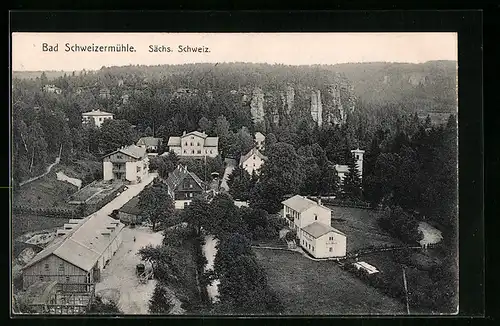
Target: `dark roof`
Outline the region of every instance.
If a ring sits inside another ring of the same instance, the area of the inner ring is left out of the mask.
[[[339,234],[345,236],[345,234],[338,230],[328,225],[319,222],[315,222],[301,229],[305,232],[309,234],[315,238],[318,238],[330,232],[334,232]]]
[[[188,176],[191,176],[199,186],[203,189],[203,183],[202,181],[195,173],[188,171],[187,166],[178,165],[178,166],[173,172],[169,173],[168,177],[166,181],[168,186],[172,191],[176,189],[181,182]]]
[[[125,213],[133,215],[140,215],[141,211],[138,206],[139,202],[139,196],[136,196],[131,199],[124,205],[119,209],[119,211]]]

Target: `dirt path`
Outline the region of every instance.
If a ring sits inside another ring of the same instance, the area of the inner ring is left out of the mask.
[[[140,258],[137,254],[139,249],[149,244],[153,245],[157,245],[161,244],[163,237],[161,232],[154,233],[148,228],[142,227],[138,227],[133,229],[125,228],[122,233],[123,240],[122,244],[106,268],[102,270],[101,281],[96,284],[96,293],[101,295],[109,300],[114,300],[119,299],[117,303],[121,311],[125,314],[148,314],[148,303],[156,284],[156,280],[151,280],[144,284],[140,283],[138,278],[135,273],[136,265],[141,262]]]
[[[229,176],[232,172],[234,169],[236,165],[236,161],[233,159],[226,159],[225,162],[226,162],[226,166],[223,177],[221,183],[221,188],[222,188],[227,191],[229,191],[229,187],[227,183]]]
[[[219,241],[212,236],[213,235],[209,235],[205,237],[205,243],[202,249],[205,256],[207,260],[207,264],[205,268],[205,271],[214,269],[214,261],[217,251],[216,246]],[[207,291],[210,298],[213,302],[217,301],[218,292],[219,280],[214,280],[211,284],[207,286]]]
[[[44,173],[40,175],[29,179],[19,183],[20,186],[23,186],[41,178],[45,176],[51,172],[52,168],[60,162],[60,157],[57,157],[53,163],[49,165]]]
[[[78,190],[80,190],[82,184],[82,180],[76,178],[72,178],[66,175],[64,172],[61,171],[56,173],[57,179],[61,181],[65,181],[78,187]]]

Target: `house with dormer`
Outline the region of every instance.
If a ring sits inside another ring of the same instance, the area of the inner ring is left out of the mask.
[[[206,157],[215,157],[219,154],[218,149],[218,145],[219,137],[210,137],[205,132],[194,131],[189,133],[184,132],[182,136],[178,137],[173,136],[169,138],[167,145],[169,147],[169,151],[173,151],[177,156],[187,158],[195,158],[202,159]]]

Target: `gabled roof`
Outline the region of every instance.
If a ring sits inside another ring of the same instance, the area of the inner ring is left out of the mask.
[[[84,219],[67,234],[55,239],[50,245],[36,255],[24,268],[24,269],[33,265],[51,255],[54,255],[79,268],[85,271],[90,271],[117,235],[123,230],[124,224],[106,215],[100,215],[94,214]],[[108,231],[110,228],[114,230],[108,236],[101,233]]]
[[[301,229],[305,232],[309,234],[314,238],[318,238],[328,233],[333,232],[345,236],[345,234],[338,230],[328,225],[319,222],[315,222]]]
[[[160,145],[162,140],[161,138],[149,137],[143,137],[139,139],[137,143],[137,146],[158,146]]]
[[[98,110],[93,110],[88,112],[82,113],[82,115],[87,116],[110,116],[108,115],[114,116],[114,114],[112,113],[107,112],[103,111],[100,111],[100,109],[96,109]]]
[[[133,158],[140,159],[146,156],[147,153],[145,148],[136,146],[137,145],[131,145],[124,147],[117,150],[104,156],[105,157],[107,157],[111,155],[119,152],[124,154]]]
[[[197,131],[193,131],[182,135],[181,139],[182,138],[186,138],[185,137],[193,135],[201,138],[206,138],[209,136],[206,133]]]
[[[187,176],[191,176],[199,186],[203,189],[203,181],[194,173],[187,170],[187,166],[185,166],[179,165],[173,172],[169,173],[168,177],[166,181],[168,186],[171,190],[171,191],[175,191],[178,186]]]
[[[168,141],[167,146],[180,146],[181,144],[181,137],[170,136]]]
[[[257,132],[256,131],[255,136],[256,141],[257,139],[264,140],[265,138],[265,137],[261,132]]]
[[[218,145],[218,143],[219,137],[206,137],[205,139],[204,146],[207,147],[217,147]]]
[[[239,164],[241,165],[246,161],[253,155],[255,155],[259,157],[259,158],[263,160],[267,160],[267,157],[261,153],[258,149],[254,147],[246,154],[241,156]]]
[[[287,206],[300,213],[305,211],[311,208],[311,207],[318,206],[327,210],[331,211],[329,208],[319,204],[316,202],[305,197],[298,195],[296,195],[282,202],[282,204]]]

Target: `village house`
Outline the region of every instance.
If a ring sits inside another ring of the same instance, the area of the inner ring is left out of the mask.
[[[142,222],[141,210],[140,210],[138,206],[139,204],[139,196],[136,196],[131,199],[123,206],[118,210],[118,217],[121,222],[127,225],[128,224],[137,224]]]
[[[138,140],[138,141],[136,145],[140,147],[144,147],[148,152],[157,152],[162,143],[162,138],[148,137],[143,137]]]
[[[111,97],[110,90],[107,88],[102,88],[99,93],[99,97],[102,99],[109,99]]]
[[[170,137],[167,146],[169,147],[169,151],[173,151],[177,156],[182,157],[197,158],[202,159],[206,157],[215,157],[219,154],[218,151],[218,137],[209,137],[205,132],[194,131],[189,133],[184,132],[182,136],[178,137]]]
[[[96,127],[101,127],[102,123],[107,120],[109,119],[113,119],[114,114],[108,112],[100,111],[100,109],[96,109],[88,112],[82,113],[82,123],[87,124],[92,122],[92,120]]]
[[[43,91],[46,92],[51,93],[60,94],[62,93],[62,89],[54,85],[44,85],[43,87]]]
[[[83,219],[72,219],[61,229],[57,230],[57,236],[55,240],[33,258],[23,269],[23,288],[25,289],[38,282],[55,281],[59,283],[71,283],[76,287],[80,287],[85,293],[88,283],[99,282],[101,272],[118,249],[122,242],[122,231],[124,224],[108,216],[95,214]]]
[[[358,169],[360,177],[361,178],[362,178],[363,172],[363,155],[366,151],[358,149],[352,150],[351,151],[352,155],[354,155],[356,161],[356,165]],[[340,183],[342,184],[346,174],[349,170],[347,165],[343,165],[335,164],[334,167],[336,171],[339,178]]]
[[[123,147],[103,157],[103,177],[104,181],[116,180],[127,181],[133,184],[142,182],[149,174],[149,160],[145,148],[134,145]]]
[[[260,132],[256,132],[254,138],[256,145],[257,149],[262,150],[264,149],[265,141],[265,136]]]
[[[259,170],[264,163],[265,160],[267,160],[267,157],[262,154],[255,146],[254,148],[250,150],[247,154],[241,156],[239,164],[241,168],[245,170],[251,175],[255,172],[257,174],[259,174]]]
[[[176,209],[183,209],[190,204],[193,198],[204,193],[206,188],[203,182],[195,173],[188,171],[187,166],[179,165],[173,172],[169,173],[168,177],[166,181],[168,188],[169,195],[173,198]]]
[[[322,205],[321,200],[314,201],[300,195],[296,195],[282,202],[283,206],[283,216],[287,221],[288,226],[295,232],[302,248],[311,255],[316,258],[322,258],[341,257],[345,256],[346,252],[347,239],[345,234],[331,226],[331,210],[327,207]]]

